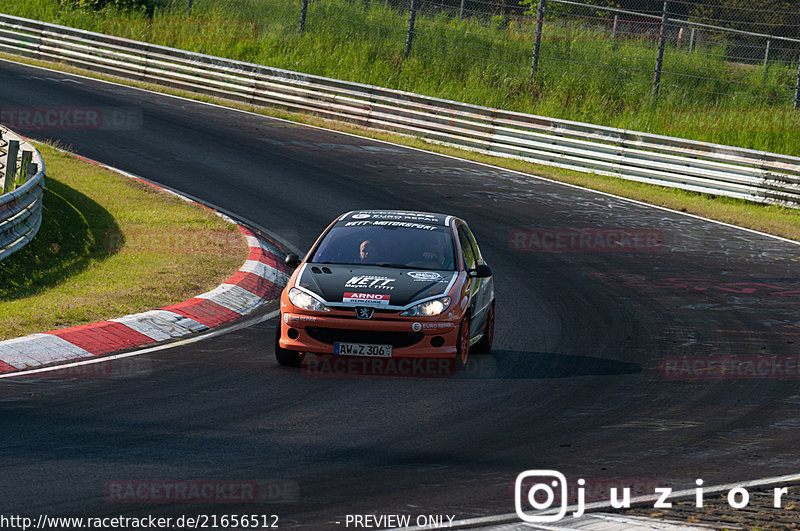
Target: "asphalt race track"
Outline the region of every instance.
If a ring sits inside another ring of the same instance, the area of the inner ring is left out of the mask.
[[[689,489],[698,477],[711,485],[798,472],[800,301],[800,246],[778,239],[487,166],[49,71],[0,61],[0,108],[103,108],[105,113],[126,112],[135,118],[118,126],[16,130],[35,139],[54,139],[78,153],[200,198],[274,232],[304,251],[335,216],[350,209],[395,208],[451,213],[467,219],[495,273],[498,315],[494,354],[471,358],[472,368],[460,377],[361,377],[339,372],[280,368],[273,358],[274,319],[205,341],[112,362],[96,373],[74,377],[7,379],[0,381],[0,514],[86,516],[275,514],[281,528],[344,528],[347,514],[454,515],[456,519],[514,512],[513,482],[525,469],[551,469],[596,482],[618,479]],[[114,499],[113,488],[135,481],[218,481],[259,485],[259,498],[216,499],[216,504]],[[619,250],[570,239],[570,229],[593,229],[591,243],[627,228],[643,235],[634,249]],[[738,356],[769,367],[763,374],[721,372],[706,364],[708,356]],[[558,237],[566,252],[541,252]]]

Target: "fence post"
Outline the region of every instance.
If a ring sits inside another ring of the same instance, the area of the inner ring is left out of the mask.
[[[460,4],[459,15],[458,19],[461,20],[462,20],[465,6],[465,0],[461,0]]]
[[[546,0],[539,0],[538,5],[536,19],[536,23],[535,38],[533,54],[529,82],[532,83],[534,75],[538,68],[538,63],[540,48]]]
[[[615,14],[612,29],[612,39],[616,38],[617,29],[618,25],[618,14]]]
[[[763,64],[764,72],[766,75],[770,46],[771,41],[768,39],[766,44],[766,48],[764,58]]]
[[[299,33],[303,33],[305,24],[308,5],[308,0],[302,0],[301,13],[299,29]]]
[[[666,36],[666,26],[668,14],[668,8],[669,0],[664,0],[663,8],[662,21],[659,30],[659,42],[653,86],[653,103],[656,103],[660,86],[660,82]]]
[[[17,184],[20,185],[24,184],[29,174],[29,166],[32,160],[32,152],[27,150],[23,150],[21,155],[19,173],[17,179]]]
[[[409,18],[407,36],[405,50],[404,54],[404,58],[408,57],[410,53],[412,45],[414,33],[414,29],[416,13],[416,0],[411,0],[410,14]]]
[[[696,29],[695,27],[691,28],[690,36],[689,53],[692,54],[694,50],[695,41]]]
[[[793,108],[797,110],[800,106],[800,55],[798,58],[798,67],[797,71],[796,82],[794,102]]]
[[[19,149],[19,141],[15,140],[9,140],[7,150],[6,167],[4,183],[3,189],[3,193],[7,193],[13,191],[16,177],[16,162]]]

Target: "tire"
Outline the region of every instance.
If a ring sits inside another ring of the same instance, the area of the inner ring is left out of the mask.
[[[275,357],[278,363],[283,366],[294,367],[300,367],[301,364],[306,354],[281,348],[279,343],[281,326],[280,321],[279,321],[276,328],[274,348],[275,353]]]
[[[473,346],[472,352],[483,354],[491,354],[494,332],[495,310],[495,304],[493,300],[490,308],[483,336],[481,340]]]
[[[469,317],[466,316],[459,327],[459,335],[455,360],[455,369],[458,371],[464,370],[467,366],[469,355],[469,342],[470,338],[469,329]]]

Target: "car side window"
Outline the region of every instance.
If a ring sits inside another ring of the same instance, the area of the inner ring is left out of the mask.
[[[467,269],[472,269],[476,267],[476,257],[467,231],[463,225],[458,226],[458,235],[464,259],[465,265]]]
[[[475,254],[476,259],[476,263],[480,264],[484,263],[484,261],[476,240],[474,236],[468,226],[464,225],[462,227],[464,228],[472,247]]]

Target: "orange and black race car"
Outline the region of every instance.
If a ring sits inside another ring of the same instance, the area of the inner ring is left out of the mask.
[[[275,355],[281,365],[300,366],[306,354],[392,358],[433,358],[454,359],[457,367],[465,366],[470,351],[490,352],[493,338],[495,295],[491,269],[485,262],[472,233],[464,220],[448,215],[405,211],[365,210],[345,213],[337,218],[323,233],[303,260],[295,255],[286,256],[286,264],[296,269],[282,293],[280,304],[280,321],[276,334]]]

